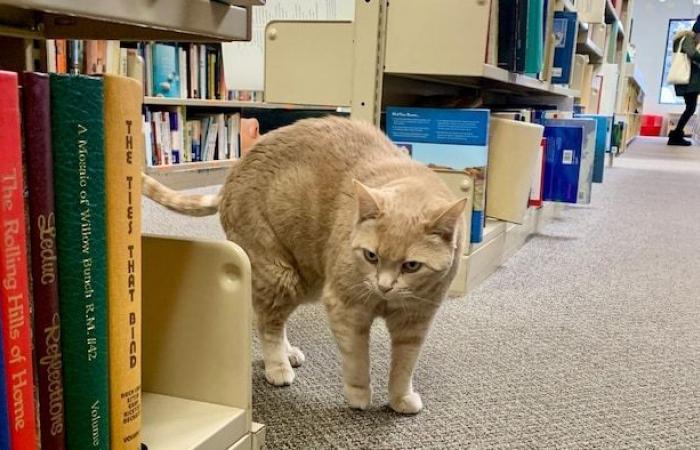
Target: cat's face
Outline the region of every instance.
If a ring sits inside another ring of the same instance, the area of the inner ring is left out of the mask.
[[[366,287],[376,294],[389,300],[396,299],[411,301],[429,300],[430,293],[442,283],[455,262],[455,251],[466,200],[450,204],[438,199],[434,204],[424,197],[429,194],[415,190],[403,189],[376,190],[356,182],[357,204],[357,222],[352,243],[354,261]]]

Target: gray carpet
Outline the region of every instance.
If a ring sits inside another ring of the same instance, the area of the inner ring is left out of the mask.
[[[266,424],[269,449],[453,449],[480,448],[700,448],[700,149],[668,149],[658,141],[641,139],[606,173],[605,185],[595,187],[592,205],[568,208],[467,298],[450,300],[437,317],[414,380],[426,406],[417,417],[401,417],[385,407],[389,348],[382,323],[373,328],[372,371],[375,394],[374,407],[368,412],[350,411],[344,404],[338,355],[321,308],[312,305],[296,312],[289,325],[289,339],[306,353],[307,359],[292,387],[274,388],[265,384],[257,343],[254,367],[254,419]],[[169,234],[180,233],[209,237],[222,236],[215,222],[167,217],[147,203],[146,230]]]

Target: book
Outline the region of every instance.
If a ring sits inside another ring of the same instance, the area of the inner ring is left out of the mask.
[[[54,199],[53,155],[51,140],[50,91],[48,74],[25,72],[23,76],[24,134],[25,140],[29,195],[32,284],[34,307],[34,341],[39,400],[40,431],[42,448],[55,449],[65,449],[65,429],[63,387],[63,372],[61,344],[61,323],[59,311],[58,268],[56,237],[56,213]]]
[[[581,152],[583,140],[583,131],[582,127],[560,126],[546,126],[544,132],[547,144],[545,170],[543,200],[548,201],[571,203],[577,203],[578,194]]]
[[[583,131],[582,145],[580,157],[579,170],[579,183],[577,199],[576,203],[583,204],[587,204],[591,202],[592,185],[593,169],[595,157],[596,135],[597,124],[595,120],[589,119],[583,119],[555,119],[546,121],[544,126],[564,126],[581,127]]]
[[[543,70],[544,56],[544,0],[524,0],[527,5],[527,26],[525,44],[525,61],[523,71],[528,74],[535,75],[539,73]]]
[[[67,40],[59,39],[55,40],[56,52],[56,73],[68,73],[67,46]]]
[[[486,190],[486,216],[513,223],[519,224],[523,223],[527,210],[528,200],[541,143],[544,127],[540,125],[500,118],[491,118],[489,129],[490,133],[488,151],[488,174]]]
[[[170,148],[170,152],[172,160],[172,164],[178,164],[182,162],[182,149],[180,145],[180,133],[178,117],[178,113],[173,111],[165,112],[162,114],[166,115],[168,123],[168,128],[170,133],[169,138]]]
[[[35,449],[38,445],[35,415],[34,374],[32,352],[31,313],[30,308],[27,251],[23,170],[21,147],[18,75],[13,72],[0,71],[0,127],[0,196],[2,203],[0,210],[0,224],[2,228],[2,244],[0,248],[0,296],[3,300],[0,316],[2,324],[6,391],[8,399],[7,405],[10,430],[10,441],[13,448],[22,449]]]
[[[57,66],[56,41],[52,39],[48,39],[45,41],[46,51],[46,57],[47,69],[46,67],[47,72],[57,72]]]
[[[556,11],[554,14],[553,28],[554,38],[554,58],[551,82],[554,84],[569,84],[571,77],[576,37],[578,32],[577,21],[577,15],[575,12],[563,11]]]
[[[143,58],[136,49],[127,49],[127,56],[126,54],[127,63],[126,76],[127,76],[136,80],[143,86],[145,82],[144,77],[144,62]]]
[[[535,208],[541,208],[543,204],[544,178],[544,174],[546,165],[546,155],[547,139],[543,137],[540,144],[540,150],[538,153],[535,172],[533,176],[528,205]]]
[[[107,53],[107,42],[100,40],[86,40],[84,46],[85,50],[85,54],[84,58],[86,67],[85,69],[85,73],[90,74],[102,74],[106,73]],[[119,66],[118,65],[115,68],[117,71]]]
[[[106,206],[107,273],[109,324],[109,361],[111,449],[140,449],[141,407],[141,202],[141,163],[144,151],[143,135],[141,131],[142,86],[136,81],[128,78],[108,75],[104,80],[105,182],[107,187]]]
[[[0,357],[0,449],[10,449],[10,428],[8,412],[8,404],[6,372],[4,357]],[[4,355],[3,332],[2,322],[0,319],[0,355]],[[4,303],[4,299],[0,291],[0,302]]]
[[[576,0],[576,10],[581,21],[591,24],[601,24],[605,23],[605,16],[606,0]]]
[[[516,44],[515,55],[515,72],[520,73],[524,73],[527,53],[526,48],[528,28],[528,12],[529,0],[516,0],[516,19],[515,40]]]
[[[594,156],[592,183],[602,183],[604,178],[605,158],[605,153],[609,151],[609,147],[612,128],[612,117],[600,115],[579,114],[574,117],[588,119],[592,119],[597,122],[596,131],[595,158]]]
[[[54,157],[54,181],[59,271],[59,293],[62,322],[62,343],[65,385],[64,390],[67,447],[79,449],[104,448],[109,447],[108,340],[106,277],[104,147],[104,92],[102,79],[96,77],[56,75],[50,76],[52,134]]]
[[[498,66],[499,30],[499,5],[500,1],[495,0],[490,2],[490,6],[489,23],[487,39],[486,63],[494,66]]]
[[[152,47],[152,51],[153,95],[159,97],[170,97],[175,98],[180,97],[180,88],[177,47],[169,44],[156,43]]]
[[[404,147],[413,158],[432,167],[456,170],[468,170],[475,180],[475,193],[472,219],[471,242],[476,243],[483,241],[486,171],[488,156],[490,111],[485,109],[455,109],[421,108],[387,107],[386,120],[386,128],[388,137],[400,147]]]
[[[516,50],[517,46],[516,42],[517,36],[516,30],[517,18],[517,0],[499,0],[498,11],[499,16],[498,23],[498,67],[510,71],[514,71],[516,67]]]

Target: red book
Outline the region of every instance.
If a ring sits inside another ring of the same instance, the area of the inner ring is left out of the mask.
[[[2,233],[2,244],[0,248],[0,296],[3,302],[0,309],[2,324],[4,360],[5,364],[11,446],[16,449],[33,449],[38,448],[33,387],[34,383],[28,282],[27,247],[25,231],[24,194],[20,132],[18,82],[16,73],[0,71],[0,150],[0,229]]]
[[[34,336],[38,387],[41,445],[42,449],[61,450],[65,448],[65,433],[60,318],[59,314],[58,273],[53,174],[53,157],[51,141],[50,92],[49,78],[47,74],[25,72],[23,76],[23,123],[29,194],[32,285],[34,308]]]

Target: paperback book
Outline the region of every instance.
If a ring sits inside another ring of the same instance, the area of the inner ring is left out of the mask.
[[[489,126],[490,111],[485,109],[450,109],[387,107],[386,128],[388,136],[398,145],[406,150],[413,159],[424,163],[430,167],[463,171],[467,171],[475,178],[475,194],[472,219],[471,242],[478,243],[483,240],[486,170],[488,160]]]

